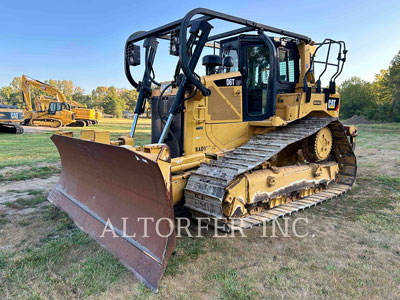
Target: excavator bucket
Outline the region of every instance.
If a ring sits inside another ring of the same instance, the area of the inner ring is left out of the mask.
[[[61,157],[62,170],[59,182],[49,194],[49,200],[66,213],[83,230],[114,255],[132,272],[149,287],[156,291],[160,280],[165,270],[168,260],[176,246],[172,197],[170,182],[170,173],[163,173],[160,167],[160,162],[123,147],[72,138],[67,136],[54,135],[50,138],[55,144]]]

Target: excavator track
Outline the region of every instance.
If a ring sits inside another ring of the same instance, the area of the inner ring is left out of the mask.
[[[228,231],[244,228],[249,228],[312,206],[340,195],[350,190],[355,180],[357,168],[356,159],[342,124],[335,118],[306,117],[291,123],[285,127],[280,128],[275,131],[255,136],[248,142],[228,153],[223,157],[208,164],[203,164],[190,176],[185,191],[185,205],[197,216],[207,216],[217,218],[221,229]],[[323,191],[287,204],[283,204],[261,212],[240,218],[228,219],[222,213],[222,203],[224,199],[226,187],[239,175],[256,168],[290,145],[300,141],[314,134],[326,126],[330,126],[333,136],[333,146],[332,153],[339,165],[339,173],[336,183],[330,185]]]
[[[7,133],[18,134],[22,134],[24,131],[23,127],[21,125],[9,123],[0,123],[0,133]]]
[[[87,120],[76,120],[76,121],[71,123],[66,126],[71,127],[84,127],[89,126],[87,122],[85,121]]]
[[[61,120],[49,118],[45,118],[41,119],[42,118],[36,118],[38,119],[33,119],[31,122],[33,126],[49,127],[54,128],[59,128],[63,126],[63,124]]]

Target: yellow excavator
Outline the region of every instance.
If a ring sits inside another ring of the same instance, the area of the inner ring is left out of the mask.
[[[0,133],[8,133],[21,134],[25,131],[21,125],[24,119],[23,118],[23,111],[16,106],[12,105],[0,104]]]
[[[76,122],[75,126],[83,127],[98,124],[98,120],[101,119],[101,112],[93,109],[89,109],[84,105],[80,104],[80,103],[73,100],[66,100],[68,105],[67,108],[71,110],[74,113]],[[57,98],[49,97],[42,94],[37,96],[34,101],[36,110],[47,110],[50,103],[58,100]],[[62,99],[66,99],[65,97]]]
[[[101,113],[93,109],[89,109],[76,101],[72,100],[68,100],[64,94],[59,90],[51,85],[47,84],[35,79],[27,79],[26,75],[22,75],[22,85],[25,86],[25,91],[28,86],[32,86],[41,90],[54,97],[54,98],[45,96],[41,94],[35,98],[34,102],[36,111],[44,111],[49,109],[50,103],[55,102],[59,102],[65,104],[61,106],[66,110],[70,110],[74,115],[74,121],[64,125],[83,127],[88,126],[94,124],[98,124],[98,121],[101,117]]]
[[[176,243],[174,220],[179,212],[187,210],[191,216],[225,231],[244,230],[299,211],[340,195],[350,190],[356,178],[357,166],[353,150],[357,131],[355,127],[344,127],[339,121],[340,96],[337,91],[335,81],[342,71],[347,52],[344,42],[330,39],[317,43],[307,36],[207,9],[199,8],[189,12],[181,19],[148,31],[138,31],[128,38],[124,52],[126,77],[139,93],[130,135],[111,142],[109,132],[82,131],[80,139],[73,138],[72,133],[53,135],[52,139],[60,153],[62,165],[60,180],[49,195],[49,200],[68,214],[76,224],[112,253],[146,285],[156,290]],[[153,65],[159,42],[169,42],[170,55],[179,57],[170,81],[158,82]],[[151,103],[152,119],[151,144],[136,147],[134,140],[138,117],[144,112],[146,100]],[[133,78],[131,68],[141,65],[139,41],[144,43],[144,74],[140,82]],[[211,34],[212,30],[224,22],[233,26],[231,30]],[[322,78],[329,78],[326,85],[322,85]]]
[[[26,75],[22,75],[21,89],[25,104],[24,115],[24,123],[25,125],[57,128],[73,124],[76,124],[74,113],[69,110],[68,104],[63,102],[58,99],[50,101],[45,105],[40,104],[37,97],[34,101],[35,109],[33,111],[31,95],[31,86],[49,94],[60,96],[54,88],[44,83],[34,79],[28,79]],[[82,126],[86,125],[82,121]]]
[[[77,120],[83,120],[87,123],[88,127],[90,125],[96,125],[101,118],[101,114],[98,110],[92,109],[87,108],[87,106],[80,103],[71,99],[67,101],[71,106],[72,110],[75,114]]]

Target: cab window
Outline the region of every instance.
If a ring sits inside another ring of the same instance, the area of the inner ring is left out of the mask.
[[[284,49],[280,49],[279,52],[279,80],[282,82],[289,82],[294,83],[295,81],[295,64],[294,55],[293,51]]]
[[[222,58],[229,56],[233,58],[234,66],[230,68],[229,72],[237,72],[239,69],[238,57],[238,53],[237,49],[229,48],[225,50],[222,55]],[[227,72],[227,71],[224,67],[223,73]]]
[[[280,50],[282,51],[279,51],[279,64],[280,78],[279,76],[280,81],[288,81],[287,63],[287,59],[286,55],[287,53],[288,52]]]
[[[49,108],[48,110],[49,114],[55,114],[55,113],[57,110],[57,104],[56,102],[52,102],[49,104]]]
[[[295,82],[295,62],[294,53],[293,51],[289,51],[288,54],[288,74],[289,82]]]

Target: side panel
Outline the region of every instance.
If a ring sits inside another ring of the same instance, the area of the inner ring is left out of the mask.
[[[242,110],[242,80],[239,72],[234,72],[230,73],[218,74],[207,76],[206,85],[211,91],[211,95],[205,99],[207,108],[206,113],[206,124],[215,123],[224,123],[241,122],[243,117]]]
[[[323,112],[323,113],[332,117],[338,118],[339,116],[339,107],[338,105],[337,110],[329,110],[328,108],[328,104],[325,100],[325,94],[321,93],[313,93],[312,92],[310,101],[307,103],[306,99],[306,95],[307,94],[303,93],[302,98],[300,102],[299,114],[299,118],[302,118],[306,116],[312,112]],[[334,94],[336,95],[331,95],[339,99],[339,94]]]
[[[211,75],[204,78],[205,84],[211,91],[210,97],[202,97],[200,93],[195,97],[185,103],[185,136],[184,140],[185,146],[185,155],[195,154],[201,152],[210,153],[218,153],[232,149],[246,142],[249,137],[249,127],[247,123],[242,122],[242,84],[241,77],[239,72],[231,72]]]
[[[230,123],[228,124],[224,123],[222,124],[206,124],[206,130],[207,136],[212,140],[216,148],[223,152],[231,150],[247,142],[250,138],[249,133],[249,128],[248,123]]]
[[[0,108],[0,121],[3,122],[15,122],[15,123],[24,121],[23,120],[23,113],[21,110],[15,109]]]

